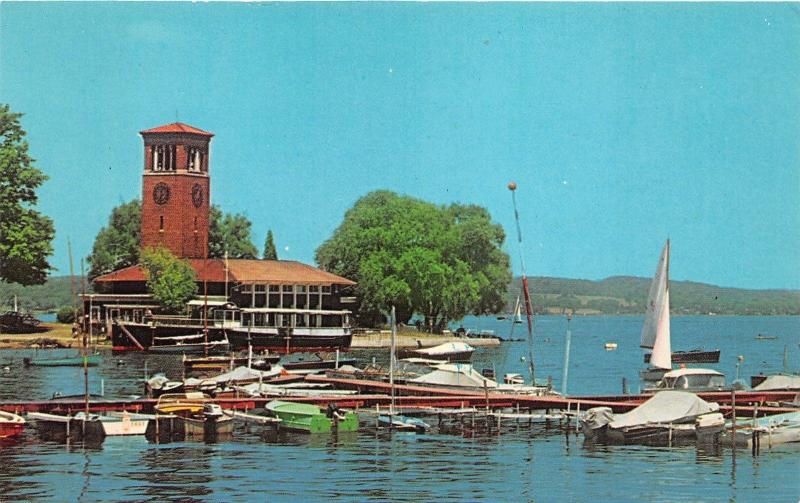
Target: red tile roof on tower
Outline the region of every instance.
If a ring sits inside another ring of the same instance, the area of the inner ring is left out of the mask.
[[[180,122],[173,123],[153,128],[141,131],[140,134],[179,133],[187,133],[211,137],[215,135],[214,134]]]
[[[346,285],[355,285],[356,283],[348,279],[296,261],[270,260],[228,259],[228,280],[232,283],[259,284],[294,284],[327,285],[331,284]],[[190,264],[196,272],[198,282],[206,281],[220,283],[225,282],[225,259],[189,259]],[[135,265],[100,276],[94,280],[100,282],[146,282],[146,277],[140,265]]]

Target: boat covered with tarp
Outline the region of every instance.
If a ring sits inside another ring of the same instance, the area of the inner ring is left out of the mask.
[[[670,446],[699,442],[715,442],[724,428],[724,419],[717,403],[709,403],[692,393],[680,391],[662,391],[627,413],[614,414],[609,407],[597,407],[588,410],[580,420],[582,430],[587,440],[620,444],[636,444]]]
[[[491,379],[485,377],[470,364],[453,363],[436,365],[433,371],[418,377],[406,380],[408,384],[424,385],[429,386],[463,389],[471,389],[480,390],[485,388],[493,390],[498,387],[498,383]]]
[[[468,362],[476,349],[465,342],[447,342],[433,347],[399,350],[399,358],[423,358],[433,360],[456,362]]]
[[[792,390],[800,390],[800,375],[789,375],[779,374],[766,377],[761,383],[753,387],[753,391],[769,391]]]

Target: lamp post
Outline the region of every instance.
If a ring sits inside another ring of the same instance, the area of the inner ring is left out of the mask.
[[[736,379],[735,379],[738,383],[739,379],[739,374],[740,364],[744,362],[744,357],[743,355],[739,355],[738,357],[737,355],[736,372]]]

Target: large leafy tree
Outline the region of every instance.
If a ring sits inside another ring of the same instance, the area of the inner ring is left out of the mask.
[[[267,233],[265,241],[264,249],[263,254],[263,259],[268,260],[278,260],[277,250],[275,245],[272,230],[271,232],[271,228]]]
[[[7,104],[0,104],[0,280],[28,285],[44,283],[51,268],[47,258],[52,254],[52,242],[55,233],[52,220],[33,209],[37,202],[36,190],[48,177],[33,165],[35,161],[28,153],[28,143],[24,139],[26,132],[21,128],[20,119],[22,114],[12,112]]]
[[[141,262],[147,278],[147,286],[154,299],[159,303],[164,311],[168,313],[178,313],[185,310],[187,302],[197,294],[197,279],[196,274],[188,261],[179,259],[164,247],[158,248],[147,248],[142,251]]]
[[[98,276],[140,262],[141,204],[139,200],[134,200],[116,207],[112,211],[108,225],[100,230],[95,239],[91,255],[87,258],[90,264],[89,277],[93,279]],[[223,258],[227,249],[229,258],[256,258],[257,250],[251,239],[251,222],[242,215],[223,214],[217,206],[212,206],[210,213],[209,236],[209,258]]]
[[[415,314],[424,317],[426,326],[438,332],[450,321],[459,319],[470,313],[478,315],[500,312],[504,307],[506,288],[511,279],[509,257],[500,249],[506,236],[501,226],[493,222],[487,210],[478,206],[462,205],[439,206],[388,191],[375,191],[361,198],[346,214],[343,222],[330,238],[317,249],[316,260],[321,267],[357,281],[357,295],[359,299],[359,322],[366,325],[378,323],[390,306],[395,305],[400,320],[407,321]]]
[[[229,258],[250,259],[257,259],[258,252],[256,246],[252,243],[251,234],[252,223],[244,215],[227,213],[223,215],[221,210],[216,206],[212,206],[210,213],[209,240],[209,258],[224,258],[226,251]]]
[[[138,263],[140,250],[141,216],[141,202],[137,199],[127,203],[123,204],[114,208],[109,219],[108,226],[102,228],[95,239],[91,255],[87,258],[90,264],[89,277],[93,278]]]

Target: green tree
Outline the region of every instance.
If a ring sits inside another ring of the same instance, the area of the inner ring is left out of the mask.
[[[273,234],[270,228],[267,233],[264,246],[263,259],[268,260],[278,260],[278,257],[276,247],[274,243]]]
[[[248,259],[257,259],[257,247],[252,243],[251,234],[251,222],[244,216],[240,214],[223,214],[216,205],[211,206],[209,232],[209,258],[224,258],[226,250],[229,258]]]
[[[92,252],[88,259],[90,266],[89,277],[93,279],[100,275],[125,267],[136,264],[140,261],[141,202],[137,199],[116,207],[112,210],[108,226],[101,229],[94,241]],[[257,250],[250,237],[251,222],[241,215],[224,214],[217,206],[212,206],[210,213],[209,236],[209,258],[223,258],[226,248],[230,258],[256,258]]]
[[[396,307],[399,321],[407,321],[414,313],[423,316],[427,325],[439,332],[450,321],[459,319],[468,314],[484,314],[500,312],[504,307],[506,288],[511,279],[508,256],[500,249],[506,236],[501,226],[492,222],[488,211],[480,207],[459,205],[440,206],[387,191],[375,191],[361,198],[346,214],[343,222],[330,238],[316,250],[316,262],[325,269],[357,281],[358,315],[360,324],[371,325],[379,323],[392,304]]]
[[[185,310],[187,302],[195,296],[198,290],[196,273],[188,261],[179,259],[168,250],[163,248],[147,248],[142,251],[141,262],[147,277],[147,288],[166,313],[178,313]]]
[[[108,226],[102,228],[96,237],[93,246],[92,252],[88,259],[90,265],[89,278],[93,279],[101,275],[129,266],[137,264],[139,260],[141,224],[141,202],[136,199],[114,208],[109,219]]]
[[[52,220],[33,209],[38,199],[35,191],[48,178],[32,164],[36,161],[28,155],[28,143],[24,139],[26,132],[21,128],[20,119],[23,114],[11,112],[9,105],[3,104],[0,107],[0,280],[28,285],[44,283],[51,266],[47,259],[52,253],[52,242],[55,233]]]

